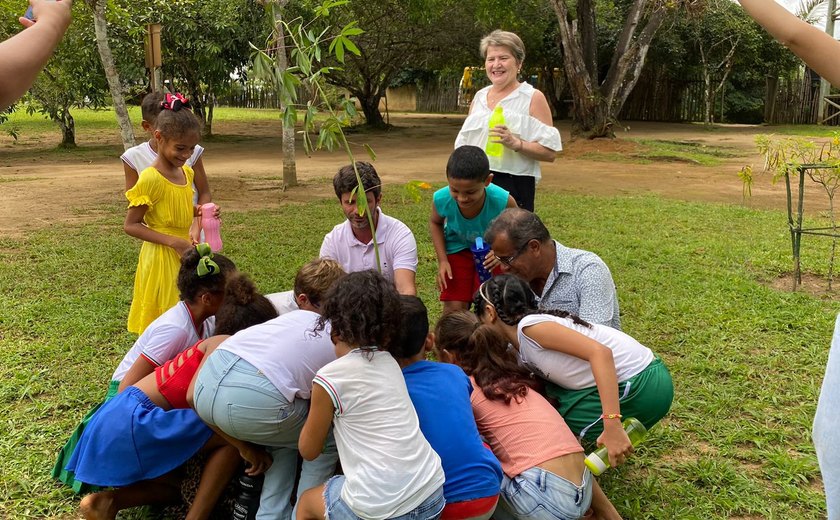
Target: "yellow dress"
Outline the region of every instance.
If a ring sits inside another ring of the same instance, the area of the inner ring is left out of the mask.
[[[128,330],[140,335],[149,324],[179,301],[177,278],[180,266],[180,256],[173,248],[159,244],[144,241],[141,247],[135,276],[132,302],[128,318]],[[165,234],[189,240],[189,229],[193,220],[193,170],[187,165],[182,167],[186,177],[185,185],[177,185],[168,180],[155,168],[149,167],[140,173],[137,184],[125,193],[131,207],[145,205],[149,207],[143,219],[149,228]]]

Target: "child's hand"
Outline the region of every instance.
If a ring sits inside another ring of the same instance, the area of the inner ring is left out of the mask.
[[[447,280],[452,280],[452,274],[451,267],[448,261],[444,261],[439,263],[439,269],[437,274],[436,281],[437,287],[440,292],[447,288]]]
[[[200,241],[201,231],[201,222],[200,217],[195,217],[190,227],[189,231],[189,235],[191,238],[193,245],[197,245]]]
[[[624,463],[627,456],[633,453],[633,447],[631,442],[620,421],[614,420],[605,420],[603,433],[598,437],[597,442],[598,446],[606,446],[608,451],[609,459],[611,467],[616,467]]]
[[[490,250],[485,257],[483,265],[487,271],[491,272],[497,267],[502,264],[496,255],[495,255],[494,251]]]
[[[240,456],[248,463],[248,467],[245,469],[245,473],[251,476],[259,475],[268,470],[273,461],[271,455],[263,448],[249,443],[245,443],[240,450]]]
[[[171,247],[177,252],[180,257],[182,257],[190,250],[195,246],[189,241],[184,239],[175,238]]]
[[[194,215],[197,217],[201,217],[203,214],[203,210],[202,205],[194,205]],[[214,210],[213,217],[220,219],[220,207],[218,204],[214,204]],[[212,203],[207,203],[210,204]]]

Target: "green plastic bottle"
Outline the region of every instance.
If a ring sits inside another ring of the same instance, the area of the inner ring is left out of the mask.
[[[499,142],[494,141],[495,137],[489,134],[485,148],[485,151],[488,156],[497,157],[501,157],[504,152],[504,145]],[[488,125],[488,129],[492,129],[499,125],[505,125],[505,120],[503,111],[503,107],[499,104],[497,104],[494,109],[489,119]]]
[[[604,446],[589,454],[584,461],[586,466],[594,476],[599,476],[610,467],[607,447]],[[636,447],[646,435],[647,430],[643,424],[636,418],[627,418],[622,424],[633,446]]]

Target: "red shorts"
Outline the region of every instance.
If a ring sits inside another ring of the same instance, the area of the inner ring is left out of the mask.
[[[458,502],[447,503],[442,512],[440,520],[457,520],[481,517],[486,515],[494,511],[498,503],[499,495],[494,496]]]
[[[447,280],[447,288],[442,290],[440,296],[440,301],[472,302],[474,294],[478,289],[480,285],[478,276],[471,251],[467,249],[459,252],[447,255],[452,273],[452,279]]]

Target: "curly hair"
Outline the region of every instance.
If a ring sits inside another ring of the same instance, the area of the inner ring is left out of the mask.
[[[389,352],[395,342],[399,341],[402,322],[399,296],[393,284],[376,271],[368,270],[351,273],[338,280],[329,290],[321,307],[321,315],[315,328],[316,332],[324,330],[329,322],[332,335],[341,338],[344,342],[356,348],[375,347]]]
[[[381,194],[381,180],[375,169],[371,163],[363,161],[356,161],[356,168],[362,181],[365,192],[373,194],[375,199],[379,198]],[[352,164],[343,167],[337,172],[333,179],[334,190],[337,197],[341,200],[342,195],[352,192],[358,185],[355,171]]]
[[[482,325],[476,316],[466,311],[458,311],[447,314],[440,318],[436,326],[436,342],[438,347],[455,354],[459,365],[466,373],[474,378],[477,385],[489,400],[499,400],[509,404],[511,400],[516,400],[527,395],[528,391],[538,387],[538,383],[529,372],[519,365],[514,352],[509,346],[507,340],[498,332],[488,325]]]
[[[570,319],[576,324],[591,327],[589,323],[575,315],[561,310],[544,310],[538,308],[537,298],[526,281],[513,275],[503,274],[492,278],[481,285],[474,298],[473,304],[476,315],[481,318],[485,311],[485,303],[493,306],[500,320],[507,325],[515,326],[526,316],[533,314],[547,314]]]
[[[401,310],[403,325],[399,341],[395,344],[391,350],[392,355],[396,358],[404,359],[413,357],[420,352],[426,340],[429,330],[429,322],[427,309],[421,299],[416,296],[410,295],[400,295]]]
[[[219,272],[200,277],[197,272],[198,263],[201,257],[196,249],[192,247],[182,258],[177,281],[177,285],[181,300],[192,302],[199,296],[206,292],[219,294],[224,292],[227,276],[236,270],[235,264],[222,254],[214,253],[211,258],[219,267]]]
[[[229,275],[225,290],[225,299],[216,314],[216,334],[224,334],[231,335],[241,330],[257,324],[262,323],[278,316],[277,310],[267,298],[258,292],[256,287],[247,275],[235,272]]]
[[[325,295],[329,289],[337,280],[346,275],[346,273],[340,264],[334,260],[326,258],[318,258],[304,264],[298,271],[295,277],[293,286],[295,295],[305,294],[313,305],[318,306],[323,300]]]

